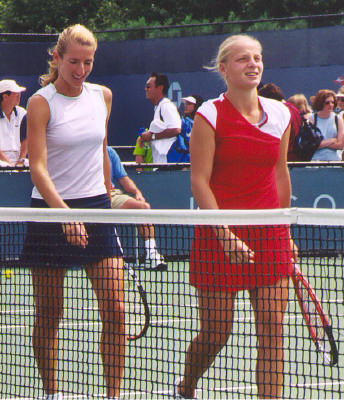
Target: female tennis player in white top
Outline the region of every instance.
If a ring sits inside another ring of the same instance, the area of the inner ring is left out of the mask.
[[[60,35],[57,44],[51,51],[52,58],[48,74],[40,76],[42,88],[30,98],[27,111],[29,160],[32,180],[35,186],[32,194],[31,207],[71,208],[110,208],[110,167],[106,149],[107,139],[106,129],[112,102],[112,92],[109,88],[84,82],[92,70],[97,43],[93,33],[80,24],[66,28]],[[58,391],[57,371],[58,349],[58,326],[62,317],[63,295],[63,281],[67,270],[70,266],[83,265],[97,296],[102,323],[101,350],[108,398],[118,397],[123,374],[126,340],[124,322],[123,287],[123,267],[122,250],[113,225],[81,224],[54,224],[48,229],[45,224],[29,224],[27,237],[24,244],[23,259],[31,269],[33,282],[36,313],[33,334],[33,347],[39,371],[43,381],[43,387],[48,399],[59,399],[63,397]]]

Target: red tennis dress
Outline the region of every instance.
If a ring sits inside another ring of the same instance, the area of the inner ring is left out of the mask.
[[[214,128],[216,145],[213,170],[210,181],[210,185],[220,209],[274,209],[280,207],[275,176],[275,165],[279,157],[280,141],[290,122],[290,112],[281,102],[259,97],[260,104],[264,112],[264,117],[259,126],[252,125],[237,111],[227,98],[222,94],[219,98],[207,101],[199,108],[198,113]],[[245,226],[231,227],[231,230],[255,252],[255,262],[251,264],[241,264],[231,263],[223,251],[221,245],[217,239],[212,227],[196,227],[190,257],[190,283],[201,290],[231,292],[274,284],[281,277],[289,274],[291,257],[289,227],[284,225],[275,226]]]

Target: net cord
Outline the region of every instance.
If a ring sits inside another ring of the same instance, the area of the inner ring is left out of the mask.
[[[344,225],[344,209],[289,208],[268,210],[198,210],[177,209],[129,210],[70,209],[42,209],[38,208],[2,207],[0,210],[0,222],[13,221],[52,222],[75,222],[98,223],[166,224],[183,225],[189,224],[206,225],[270,225],[274,224],[319,225],[335,226]]]

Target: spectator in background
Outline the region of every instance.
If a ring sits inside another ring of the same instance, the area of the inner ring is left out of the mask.
[[[181,132],[181,119],[177,109],[173,102],[166,97],[169,89],[169,82],[167,76],[153,72],[147,81],[145,87],[146,98],[152,102],[154,106],[154,116],[148,131],[141,133],[141,145],[147,142],[152,144],[152,155],[154,163],[167,163],[167,154],[174,141],[176,140],[176,136]]]
[[[341,87],[338,91],[336,95],[337,105],[337,111],[338,115],[344,119],[344,86],[341,86]]]
[[[27,88],[19,86],[14,80],[1,80],[0,83],[0,164],[3,166],[28,166],[27,153],[27,142],[26,138],[21,141],[20,128],[26,114],[26,109],[19,106],[21,94]]]
[[[321,161],[340,161],[341,157],[338,150],[343,150],[344,144],[344,123],[342,118],[338,118],[334,111],[337,104],[336,99],[336,93],[331,90],[325,89],[317,91],[316,95],[310,98],[314,112],[309,120],[319,128],[324,139],[322,140],[318,149],[314,154],[312,160]]]
[[[289,97],[287,101],[295,106],[300,112],[303,117],[308,120],[312,113],[312,110],[304,94],[294,94],[293,96]]]
[[[111,191],[111,207],[114,209],[150,209],[150,204],[147,203],[141,192],[137,187],[133,180],[129,178],[116,151],[107,145],[107,151],[110,159],[111,175],[111,181],[113,188]],[[138,228],[140,234],[144,241],[146,258],[145,261],[145,268],[158,271],[166,270],[167,266],[162,255],[158,251],[156,247],[154,225],[139,225]],[[123,188],[124,192],[116,186],[119,184]]]
[[[198,109],[203,102],[204,101],[202,97],[201,96],[196,94],[193,94],[187,97],[181,98],[181,101],[185,104],[184,111],[184,117],[186,118],[190,118],[193,122],[195,114]]]
[[[340,118],[344,120],[344,86],[341,86],[336,95],[337,105],[337,107],[336,111],[338,115],[338,118]],[[344,161],[344,152],[339,150],[338,151],[339,155],[342,161]]]
[[[280,87],[272,83],[269,83],[262,86],[258,91],[259,96],[274,99],[282,102],[289,109],[291,116],[291,125],[289,141],[287,159],[289,161],[301,161],[295,152],[293,148],[295,139],[300,129],[301,125],[301,117],[300,112],[294,105],[290,103],[285,101],[282,91]]]
[[[181,119],[182,123],[181,133],[177,137],[176,141],[172,145],[167,155],[168,162],[190,162],[189,142],[195,114],[199,107],[203,102],[203,98],[198,95],[194,94],[187,97],[181,99],[182,102],[185,103],[184,111],[184,115]]]

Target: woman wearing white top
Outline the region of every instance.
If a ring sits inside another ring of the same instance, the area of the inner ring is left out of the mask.
[[[29,156],[32,181],[35,185],[31,202],[31,207],[74,208],[110,208],[110,167],[106,149],[107,139],[106,129],[112,102],[112,94],[109,88],[84,82],[92,70],[97,43],[94,34],[81,25],[75,25],[65,29],[60,35],[57,43],[51,52],[52,58],[48,74],[41,76],[42,89],[30,98],[27,111]],[[58,349],[58,327],[63,313],[63,283],[68,267],[82,264],[97,296],[102,327],[100,348],[108,398],[118,397],[123,374],[126,339],[124,325],[123,284],[123,261],[121,248],[113,224],[56,224],[30,223],[23,250],[22,261],[31,269],[36,310],[33,334],[33,344],[36,361],[43,381],[43,387],[48,399],[61,399],[62,395],[58,391],[57,371]]]
[[[316,95],[310,98],[314,112],[310,119],[319,128],[324,139],[322,140],[318,149],[314,154],[312,160],[323,161],[340,161],[340,157],[337,150],[342,150],[344,146],[344,126],[343,119],[336,117],[334,110],[336,106],[336,96],[335,92],[325,89],[317,91]]]

